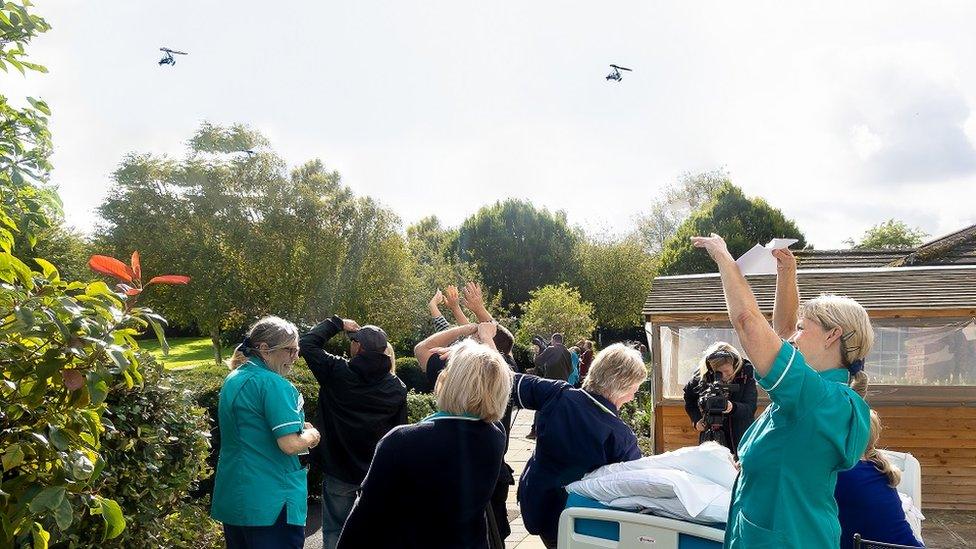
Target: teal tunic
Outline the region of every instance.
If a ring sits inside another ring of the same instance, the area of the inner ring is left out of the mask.
[[[734,486],[724,547],[735,549],[755,549],[789,547],[825,549],[839,547],[841,530],[834,493],[838,473],[856,466],[866,447],[870,430],[869,408],[863,399],[848,387],[849,375],[847,369],[834,369],[818,373],[808,366],[803,357],[794,347],[784,342],[768,374],[762,377],[756,372],[757,383],[767,391],[772,402],[743,436],[739,446],[741,471]]]
[[[251,359],[228,375],[220,391],[218,410],[221,444],[216,474],[211,515],[216,521],[235,526],[273,526],[283,506],[287,506],[287,524],[305,526],[307,510],[307,471],[301,466],[298,457],[285,454],[276,444],[279,437],[302,431],[304,426],[303,398],[297,389],[285,378],[269,369],[258,357]]]

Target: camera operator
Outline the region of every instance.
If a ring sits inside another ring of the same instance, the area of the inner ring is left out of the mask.
[[[754,421],[757,399],[757,391],[752,364],[747,360],[730,344],[723,342],[716,342],[705,351],[699,368],[684,389],[685,410],[699,434],[699,444],[712,439],[728,448],[736,456],[738,444],[743,434]]]

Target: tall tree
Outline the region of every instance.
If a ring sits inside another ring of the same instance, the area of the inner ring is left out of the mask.
[[[680,225],[696,210],[711,199],[720,187],[731,181],[728,173],[723,169],[697,173],[685,172],[676,182],[666,187],[662,195],[652,203],[650,211],[637,219],[638,232],[648,252],[657,253],[661,251],[669,238],[674,235]]]
[[[588,240],[579,247],[580,291],[582,298],[594,304],[596,320],[601,328],[626,329],[641,325],[641,308],[650,289],[656,268],[655,259],[647,252],[638,236],[633,235],[620,239],[609,238]]]
[[[484,282],[491,289],[501,291],[505,305],[518,304],[528,299],[530,290],[541,286],[575,279],[578,268],[575,262],[577,246],[581,238],[569,227],[564,211],[551,212],[546,209],[538,209],[526,201],[510,199],[483,208],[462,223],[454,245],[461,259],[476,264]]]
[[[795,238],[800,241],[794,247],[801,248],[806,246],[805,238],[793,221],[788,219],[777,209],[772,207],[761,198],[747,198],[739,188],[730,183],[725,183],[716,192],[713,198],[705,204],[680,226],[674,235],[666,243],[660,257],[659,274],[666,275],[705,273],[714,271],[714,263],[699,249],[694,248],[691,243],[691,236],[717,233],[725,239],[733,256],[741,255],[758,243],[765,243],[775,237]]]
[[[334,312],[384,326],[393,338],[408,336],[411,322],[407,301],[414,284],[411,258],[397,217],[371,200],[357,197],[343,184],[338,173],[327,170],[320,161],[311,161],[288,173],[284,161],[272,152],[263,136],[243,126],[221,127],[205,123],[189,142],[187,157],[178,161],[150,155],[129,155],[115,175],[117,185],[99,210],[106,223],[100,238],[117,249],[153,249],[148,259],[193,277],[195,283],[181,292],[161,292],[154,304],[181,325],[195,326],[212,338],[216,360],[221,360],[221,332],[240,330],[256,317],[275,313],[307,324]]]
[[[856,244],[852,238],[844,242],[856,249],[901,249],[917,247],[923,243],[928,234],[918,227],[910,227],[904,222],[894,219],[890,219],[868,229]]]

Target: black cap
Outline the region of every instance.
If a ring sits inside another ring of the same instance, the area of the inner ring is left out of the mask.
[[[388,344],[387,335],[384,330],[374,325],[367,325],[362,327],[358,330],[349,334],[349,339],[359,343],[363,351],[385,351]]]

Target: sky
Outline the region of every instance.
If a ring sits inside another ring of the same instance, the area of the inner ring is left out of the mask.
[[[725,169],[747,195],[762,197],[794,220],[815,248],[835,248],[888,217],[903,220],[935,237],[976,222],[976,31],[976,3],[970,2],[588,2],[478,2],[463,0],[228,2],[207,1],[35,0],[36,10],[55,27],[30,45],[31,59],[50,68],[47,75],[0,74],[0,89],[14,101],[27,94],[47,100],[52,109],[54,181],[63,197],[68,224],[88,233],[98,224],[97,210],[124,155],[134,152],[184,156],[187,140],[204,120],[218,124],[245,123],[264,134],[291,167],[315,158],[341,173],[345,184],[395,210],[406,225],[432,214],[455,226],[482,206],[507,197],[527,198],[552,210],[566,210],[569,221],[594,234],[628,232],[666,186],[687,172]],[[161,45],[188,52],[173,66],[158,66]],[[610,62],[632,68],[619,83],[606,80]]]

